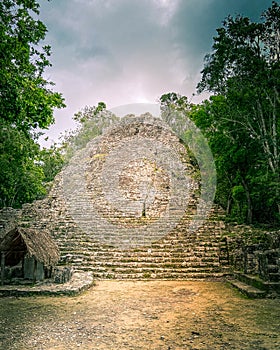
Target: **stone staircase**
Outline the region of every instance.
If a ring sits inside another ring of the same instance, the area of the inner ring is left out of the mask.
[[[229,273],[226,242],[221,240],[221,222],[212,222],[212,228],[201,228],[196,234],[188,235],[187,232],[181,233],[176,232],[176,230],[159,241],[129,249],[121,249],[117,247],[105,245],[95,241],[92,237],[78,229],[73,221],[73,224],[68,223],[67,230],[61,230],[61,226],[56,232],[55,239],[59,246],[61,254],[60,265],[71,265],[75,270],[91,271],[96,279],[101,279],[105,278],[120,279],[179,279],[202,278],[214,278],[221,277]]]
[[[228,280],[232,286],[236,288],[242,293],[251,298],[261,298],[268,297],[273,298],[280,295],[280,281],[266,281],[262,279],[258,276],[246,274],[238,271],[233,273],[233,279]]]
[[[77,152],[62,172],[57,175],[51,191],[45,199],[23,207],[20,225],[40,230],[46,229],[58,244],[61,254],[60,265],[67,265],[78,271],[91,271],[95,278],[147,278],[178,279],[220,277],[228,273],[228,261],[227,242],[222,239],[224,231],[223,213],[217,206],[209,210],[206,193],[211,187],[211,182],[204,193],[199,179],[202,175],[192,158],[191,153],[183,144],[181,139],[161,120],[150,115],[143,115],[139,117],[128,117],[104,131],[102,135],[89,142],[86,147]]]
[[[32,228],[38,231],[45,230],[50,234],[58,245],[61,253],[60,266],[70,266],[74,271],[91,271],[94,278],[137,279],[171,279],[216,278],[231,275],[229,263],[237,270],[243,271],[246,275],[257,274],[272,285],[280,280],[280,266],[279,235],[275,235],[275,242],[265,247],[258,244],[249,244],[238,238],[239,232],[229,232],[224,223],[224,212],[213,204],[211,211],[208,193],[212,186],[211,178],[202,186],[202,174],[209,174],[206,170],[200,172],[191,152],[183,144],[182,140],[161,120],[148,115],[137,117],[128,116],[105,130],[103,134],[89,142],[86,147],[77,152],[62,172],[57,175],[51,190],[45,199],[23,206],[14,219],[18,226]],[[238,285],[248,284],[250,279],[239,274]],[[7,218],[3,217],[4,226],[8,229],[9,225]],[[7,211],[7,217],[11,218],[13,213]],[[246,238],[248,228],[244,232]]]
[[[181,223],[160,240],[127,249],[122,249],[118,246],[106,245],[96,241],[93,236],[83,231],[69,214],[61,197],[54,194],[48,198],[30,205],[25,205],[21,213],[19,223],[20,227],[31,227],[37,230],[48,230],[58,245],[61,256],[59,266],[69,266],[75,271],[91,271],[95,279],[177,279],[208,278],[219,278],[230,274],[230,270],[228,258],[227,241],[222,239],[224,231],[224,224],[222,220],[222,214],[219,208],[213,208],[209,219],[195,233],[189,233],[186,222]]]
[[[104,132],[101,137],[91,141],[85,149],[72,158],[70,163],[60,176],[53,190],[54,199],[51,208],[55,205],[60,209],[57,217],[53,221],[57,224],[50,230],[61,251],[61,264],[68,264],[79,270],[91,270],[95,278],[175,278],[173,279],[219,277],[226,273],[228,263],[226,242],[221,240],[224,224],[221,218],[223,214],[218,207],[213,208],[204,224],[197,230],[191,232],[187,229],[193,220],[201,220],[196,212],[204,218],[203,211],[208,205],[202,200],[198,211],[198,195],[199,191],[198,174],[185,147],[180,140],[164,122],[149,115],[133,118],[125,118],[116,126]],[[141,203],[142,216],[138,207]],[[147,207],[143,208],[143,199]]]
[[[224,225],[221,211],[217,208],[213,208],[209,219],[195,232],[189,233],[187,227],[187,221],[180,224],[160,240],[145,245],[141,245],[130,249],[122,249],[116,246],[102,244],[96,241],[93,236],[83,231],[68,213],[61,197],[54,194],[46,199],[25,205],[20,212],[18,223],[21,227],[31,227],[37,230],[48,230],[59,247],[61,256],[59,266],[69,266],[75,271],[90,271],[95,279],[167,279],[220,278],[230,274],[228,256],[227,241],[221,238],[224,232]]]

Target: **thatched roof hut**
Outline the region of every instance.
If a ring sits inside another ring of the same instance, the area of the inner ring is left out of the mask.
[[[43,231],[37,231],[33,229],[15,227],[4,236],[0,241],[1,265],[1,270],[3,271],[5,266],[15,266],[26,258],[29,258],[34,260],[36,267],[38,263],[47,268],[55,265],[59,259],[59,249],[47,232]]]
[[[10,265],[8,263],[12,263],[11,259],[13,255],[18,255],[19,258],[27,254],[30,257],[34,257],[37,261],[42,263],[46,266],[54,266],[58,262],[59,258],[59,251],[57,246],[52,239],[48,233],[43,231],[35,231],[34,229],[20,228],[15,228],[4,236],[0,243],[0,251],[5,252],[6,265]],[[18,263],[18,261],[14,261],[14,263]]]

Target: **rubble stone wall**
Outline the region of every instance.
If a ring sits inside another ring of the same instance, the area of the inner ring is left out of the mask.
[[[229,262],[234,269],[245,273],[257,276],[266,281],[273,282],[280,282],[280,231],[266,231],[256,230],[249,226],[237,226],[227,229],[232,233],[227,237],[227,241],[229,256]]]
[[[124,118],[120,123],[109,128],[100,136],[88,143],[87,147],[77,152],[66,167],[56,178],[49,194],[45,199],[24,205],[22,210],[16,212],[16,223],[22,227],[29,227],[48,230],[59,246],[61,253],[60,265],[69,265],[78,270],[91,270],[97,278],[179,278],[220,276],[226,271],[227,253],[225,243],[221,238],[224,234],[223,211],[214,205],[210,211],[202,214],[195,226],[193,222],[200,190],[199,173],[187,149],[169,127],[160,120],[148,115]],[[7,223],[0,230],[0,238],[8,228]],[[3,217],[2,222],[6,222],[5,215],[9,215],[8,211],[0,213]],[[197,230],[190,229],[190,222]]]

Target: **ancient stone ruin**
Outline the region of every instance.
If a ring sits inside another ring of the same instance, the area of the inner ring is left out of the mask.
[[[105,130],[103,134],[89,142],[85,148],[77,152],[66,167],[57,177],[51,191],[45,199],[24,205],[22,210],[17,213],[17,226],[24,228],[31,228],[38,231],[47,230],[58,245],[61,255],[59,264],[70,266],[75,269],[92,271],[95,277],[106,278],[180,278],[220,276],[224,273],[225,263],[224,244],[221,238],[224,227],[222,211],[214,206],[208,213],[203,225],[196,230],[189,229],[196,211],[200,188],[198,170],[188,150],[168,125],[161,120],[147,114],[139,117],[129,116]]]
[[[182,141],[167,123],[146,113],[139,117],[127,116],[104,130],[102,134],[89,142],[86,147],[76,152],[62,172],[57,176],[51,190],[46,198],[30,204],[25,204],[21,210],[3,209],[0,214],[0,239],[15,226],[21,229],[31,229],[38,232],[47,231],[59,247],[60,259],[58,264],[61,268],[66,267],[76,271],[91,271],[95,278],[172,278],[181,279],[215,277],[221,277],[230,274],[229,261],[235,246],[228,241],[223,212],[217,205],[201,202],[201,173],[191,150]]]

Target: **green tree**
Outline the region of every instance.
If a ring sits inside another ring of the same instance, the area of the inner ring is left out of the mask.
[[[226,124],[224,120],[231,112],[228,107],[226,99],[222,95],[217,96],[212,96],[209,101],[205,101],[199,105],[194,105],[188,116],[196,123],[207,138],[213,154],[214,155],[217,172],[217,181],[216,202],[223,206],[229,215],[241,222],[251,222],[253,213],[251,193],[248,190],[248,180],[247,175],[248,164],[253,163],[250,157],[254,154],[246,147],[245,140],[245,136],[241,134],[239,129],[239,138],[235,134],[235,129],[232,129],[231,123]],[[236,196],[237,192],[240,195]]]
[[[41,41],[45,39],[47,28],[38,18],[39,12],[39,4],[34,0],[1,0],[0,5],[0,146],[1,150],[0,167],[0,206],[9,205],[18,207],[25,202],[31,201],[43,195],[45,191],[42,185],[44,174],[40,164],[40,149],[37,143],[37,128],[45,129],[54,122],[53,109],[64,107],[62,95],[52,90],[53,83],[45,79],[43,74],[46,68],[52,65],[49,63],[50,47],[40,45]]]
[[[86,106],[81,110],[75,114],[73,119],[78,123],[76,130],[70,132],[62,136],[61,141],[66,153],[65,156],[66,161],[68,161],[76,151],[85,147],[88,142],[97,136],[101,135],[104,129],[105,129],[120,119],[112,113],[106,109],[106,104],[103,102],[99,102],[97,106]]]
[[[233,181],[231,189],[233,198],[240,203],[242,198],[241,185],[247,202],[247,221],[276,221],[280,214],[279,183],[279,168],[280,154],[279,133],[280,129],[279,114],[280,101],[279,96],[280,72],[280,6],[273,0],[272,6],[264,12],[259,22],[251,22],[249,18],[240,16],[234,18],[230,16],[224,21],[223,26],[217,30],[218,35],[214,39],[212,53],[206,56],[201,80],[197,87],[199,92],[207,90],[223,98],[224,108],[219,110],[216,100],[212,99],[211,104],[208,108],[208,113],[218,129],[218,135],[225,139],[221,144],[222,148],[229,144],[229,154],[233,169],[230,173]],[[230,170],[230,163],[225,167]]]
[[[34,0],[3,0],[0,4],[0,106],[0,118],[26,131],[39,127],[44,129],[54,122],[53,115],[53,107],[64,107],[62,96],[58,93],[54,92],[49,88],[54,84],[48,81],[43,77],[43,73],[46,67],[51,66],[49,61],[50,51],[50,46],[40,46],[40,42],[45,39],[47,28],[40,20],[33,18],[39,15],[39,4]]]
[[[2,124],[0,130],[0,207],[8,206],[15,207],[20,207],[22,203],[29,202],[44,195],[46,192],[43,185],[44,175],[43,170],[40,165],[39,158],[40,151],[38,143],[37,144],[21,130],[18,129],[7,124]]]
[[[44,183],[48,183],[52,181],[57,174],[61,171],[65,163],[65,147],[63,146],[59,146],[56,144],[52,144],[50,148],[43,148],[40,153],[40,164],[42,168],[44,175]]]
[[[225,96],[220,95],[214,96],[200,104],[192,104],[187,102],[187,98],[176,93],[164,94],[160,100],[163,118],[168,122],[172,122],[172,118],[176,118],[176,125],[179,129],[186,130],[186,135],[181,135],[187,143],[191,142],[191,148],[195,150],[196,155],[198,154],[202,163],[208,164],[208,158],[199,151],[206,148],[199,145],[194,146],[191,141],[186,121],[189,118],[195,123],[207,139],[215,160],[217,175],[217,181],[215,201],[225,209],[229,218],[240,223],[247,222],[275,222],[275,189],[271,175],[267,171],[267,167],[260,161],[259,154],[256,150],[257,145],[254,139],[249,136],[239,128],[233,127],[230,117],[232,112],[227,100]],[[175,111],[179,112],[179,117],[177,119]],[[203,175],[203,167],[200,167],[201,175]],[[195,143],[200,140],[195,136]]]
[[[182,96],[179,94],[173,92],[162,95],[160,99],[161,114],[161,118],[167,123],[180,139],[185,146],[190,156],[190,162],[194,165],[195,173],[193,174],[196,178],[199,184],[199,194],[196,206],[196,216],[193,221],[194,225],[189,228],[195,228],[196,224],[202,223],[204,217],[208,215],[209,211],[212,207],[216,189],[216,171],[213,156],[206,139],[200,130],[190,118],[194,105],[189,102],[186,96]]]

